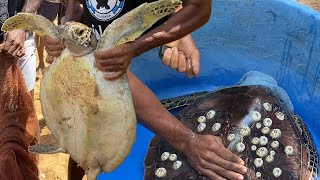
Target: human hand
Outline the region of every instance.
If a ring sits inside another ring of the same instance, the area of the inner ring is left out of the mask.
[[[210,135],[195,135],[190,141],[184,153],[186,155],[191,166],[200,173],[212,180],[223,180],[228,179],[241,180],[245,178],[241,175],[246,173],[247,169],[244,165],[244,161],[226,148],[224,146],[221,139],[218,137]]]
[[[133,48],[130,43],[125,43],[114,48],[105,50],[103,49],[95,51],[94,55],[95,59],[95,64],[98,69],[104,73],[104,78],[108,80],[112,80],[117,78],[124,74],[127,70],[133,57],[135,57],[134,51]]]
[[[25,38],[25,31],[23,30],[16,30],[6,33],[5,36],[4,47],[2,51],[6,57],[7,56],[9,58],[19,58],[25,55],[25,50],[24,46]]]
[[[42,37],[41,37],[46,50],[49,56],[56,57],[60,56],[65,47],[62,41],[58,38],[46,36]]]
[[[176,69],[177,71],[182,73],[186,73],[188,78],[192,78],[198,75],[199,73],[200,59],[200,55],[198,50],[190,34],[178,40],[168,44],[166,45],[170,48],[165,49],[164,52],[162,59],[162,63],[172,68],[172,69]]]

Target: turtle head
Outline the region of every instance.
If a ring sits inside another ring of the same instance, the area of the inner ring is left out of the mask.
[[[87,26],[81,23],[77,22],[68,22],[61,26],[60,27],[60,35],[66,47],[73,55],[78,56],[82,56],[86,55],[90,53],[95,49],[97,45],[97,41],[94,35],[92,30]]]

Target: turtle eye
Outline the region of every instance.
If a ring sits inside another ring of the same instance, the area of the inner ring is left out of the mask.
[[[84,30],[82,29],[78,32],[78,36],[79,34],[81,36],[84,32]]]

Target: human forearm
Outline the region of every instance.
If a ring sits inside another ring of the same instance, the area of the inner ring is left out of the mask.
[[[26,0],[22,10],[22,12],[33,13],[35,13],[38,9],[43,1],[44,0]]]
[[[133,43],[134,50],[136,55],[137,56],[153,48],[173,41],[183,37],[199,28],[206,23],[209,19],[211,12],[211,0],[185,0],[183,4],[183,8],[179,11],[173,15],[163,24],[152,30],[146,34],[142,36],[135,41]]]
[[[185,126],[167,111],[151,91],[139,80],[130,72],[128,72],[129,83],[133,98],[135,110],[138,117],[141,123],[156,134],[161,136],[178,150],[184,152],[186,148],[187,144],[191,139],[193,135],[192,131]]]

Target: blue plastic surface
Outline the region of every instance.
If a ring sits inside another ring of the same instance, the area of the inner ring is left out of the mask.
[[[259,71],[267,74],[276,79],[278,83],[289,95],[296,111],[306,122],[316,142],[318,149],[320,150],[319,136],[320,118],[320,85],[319,80],[320,72],[320,14],[292,0],[213,0],[212,16],[210,22],[193,34],[201,55],[201,72],[198,78],[189,80],[185,76],[162,65],[154,49],[133,60],[131,68],[136,75],[151,88],[160,99],[207,90],[214,90],[222,86],[231,86],[238,82],[243,75],[249,71]],[[98,180],[143,180],[143,163],[148,145],[154,134],[138,125],[137,138],[132,151],[130,155],[120,167],[114,172],[100,175]]]

